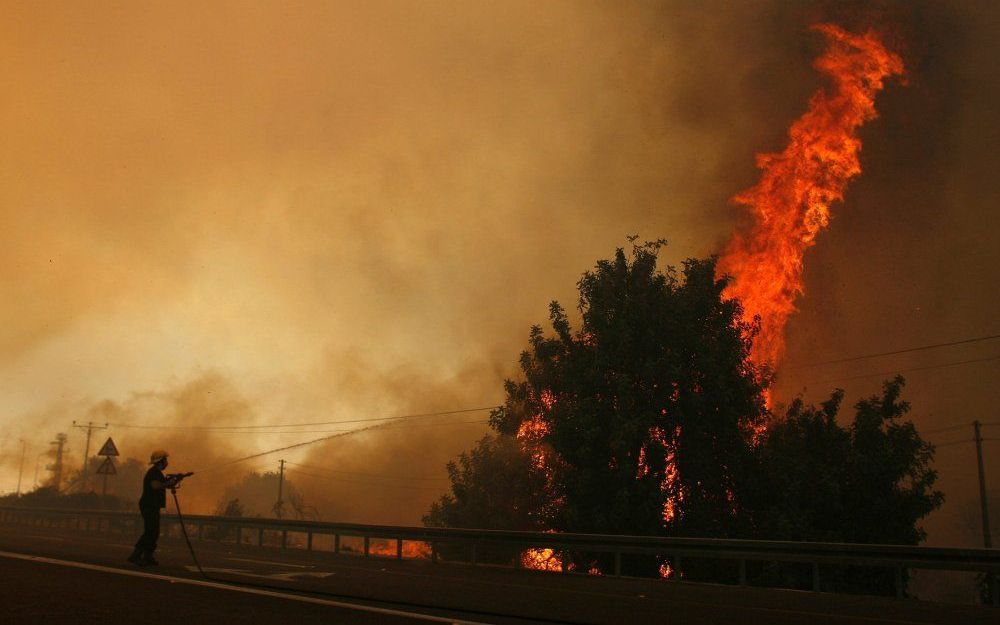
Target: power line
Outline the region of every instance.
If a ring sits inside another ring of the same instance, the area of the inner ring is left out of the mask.
[[[340,431],[330,435],[277,448],[253,454],[196,471],[197,472],[204,472],[240,463],[249,460],[288,450],[295,449],[349,435],[380,429],[389,429],[401,427],[392,423],[381,423],[352,430]]]
[[[236,464],[249,460],[269,455],[283,451],[299,448],[340,437],[362,432],[382,427],[382,425],[375,425],[367,427],[341,432],[327,436],[314,439],[257,453],[222,463],[195,472],[201,473]]]
[[[440,481],[450,481],[449,478],[441,477],[410,476],[404,477],[345,471],[319,467],[290,462],[285,464],[316,471],[358,476],[385,479],[392,479],[408,481],[413,480]]]
[[[384,421],[405,420],[485,411],[500,408],[494,404],[493,406],[414,414],[332,421],[301,423],[289,423],[246,425],[208,426],[183,426],[153,425],[122,423],[110,423],[111,426],[125,428],[167,430],[195,430],[204,431],[256,429],[290,427],[301,427]]]
[[[951,426],[944,427],[931,430],[925,430],[921,433],[926,434],[932,434],[955,430],[970,427],[973,425],[970,421],[969,423],[956,424]]]
[[[855,356],[808,363],[787,365],[786,368],[796,369],[823,365],[850,362],[871,358],[902,354],[931,349],[981,342],[1000,338],[1000,334],[985,336],[928,345],[898,350]]]
[[[943,448],[965,443],[970,443],[975,442],[971,439],[963,439],[963,440],[947,442],[947,443],[936,444],[932,443],[935,449]]]
[[[808,383],[806,384],[820,384],[873,377],[890,375],[948,367],[1000,360],[1000,355],[976,359],[910,368],[874,373],[834,378]]]
[[[327,476],[317,475],[297,470],[289,470],[290,473],[307,476],[317,479],[339,482],[350,483],[381,488],[386,487],[403,489],[408,490],[415,490],[432,491],[440,493],[446,490],[439,487],[408,485],[401,484],[368,482]]]

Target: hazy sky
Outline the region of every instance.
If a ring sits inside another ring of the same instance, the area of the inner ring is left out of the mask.
[[[789,330],[789,361],[805,362],[993,333],[997,286],[995,149],[997,77],[990,53],[997,12],[982,2],[949,10],[922,3],[872,3],[728,2],[394,2],[266,3],[3,3],[0,7],[0,293],[0,490],[14,489],[20,437],[29,441],[27,475],[56,432],[67,431],[78,464],[84,439],[68,422],[88,418],[178,425],[333,420],[498,404],[503,377],[513,375],[530,324],[543,321],[551,298],[573,305],[578,275],[633,234],[668,238],[667,261],[711,254],[732,230],[736,212],[726,199],[754,182],[753,153],[781,148],[785,130],[821,82],[809,65],[822,42],[807,26],[821,17],[898,23],[912,69],[909,87],[892,86],[878,104],[883,117],[864,130],[863,173],[807,260],[807,298]],[[431,477],[444,475],[443,463],[486,431],[482,424],[467,423],[370,435],[294,456],[303,462],[399,476],[419,463]],[[911,377],[915,421],[927,428],[980,418],[998,401],[996,362]],[[176,466],[196,468],[302,438],[119,431],[111,431],[127,455],[145,456],[152,445],[172,444]],[[851,399],[878,389],[879,378],[836,382],[856,367],[787,372],[779,389],[815,399],[844,384]],[[425,490],[392,497],[371,518],[413,523],[435,494]],[[971,476],[964,446],[942,449],[942,481],[959,491]],[[336,513],[359,521],[377,505],[352,492],[353,507]],[[914,356],[911,366],[950,361],[947,354]],[[910,364],[899,360],[870,363],[872,373]],[[1000,448],[994,443],[991,479],[1000,483]],[[954,354],[954,360],[992,354],[983,346]],[[252,465],[271,468],[277,457]]]

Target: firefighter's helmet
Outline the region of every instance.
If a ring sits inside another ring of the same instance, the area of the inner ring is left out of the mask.
[[[154,464],[161,461],[169,456],[168,452],[164,450],[157,450],[151,453],[150,460],[150,464]]]

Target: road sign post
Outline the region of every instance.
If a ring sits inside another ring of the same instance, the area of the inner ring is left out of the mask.
[[[99,456],[104,456],[105,460],[97,470],[97,474],[102,475],[102,497],[107,495],[107,481],[109,475],[116,475],[117,471],[112,457],[120,455],[113,440],[109,437],[98,453]]]

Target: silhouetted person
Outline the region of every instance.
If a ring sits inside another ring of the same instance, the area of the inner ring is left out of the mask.
[[[161,511],[166,505],[166,490],[174,488],[182,478],[178,476],[165,476],[163,471],[168,465],[168,452],[161,450],[152,452],[150,461],[152,465],[144,476],[142,494],[139,500],[139,507],[143,519],[144,531],[136,544],[133,553],[128,557],[128,561],[139,566],[159,564],[152,555],[156,549],[160,531],[160,517]]]

